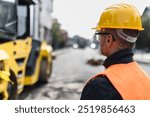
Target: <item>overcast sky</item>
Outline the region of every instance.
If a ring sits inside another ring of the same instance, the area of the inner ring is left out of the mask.
[[[61,24],[61,27],[66,30],[68,31],[70,37],[74,36],[75,35],[79,35],[86,38],[92,38],[94,32],[91,28],[96,26],[97,23],[99,19],[99,17],[103,10],[109,6],[116,3],[129,3],[135,6],[139,11],[142,16],[142,14],[146,6],[150,6],[150,0],[54,0],[53,11],[53,17],[56,17]]]

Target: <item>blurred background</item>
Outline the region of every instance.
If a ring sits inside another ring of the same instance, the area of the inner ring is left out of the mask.
[[[18,97],[19,100],[40,100],[38,99],[45,100],[76,100],[80,99],[80,96],[85,83],[89,78],[100,71],[104,70],[103,63],[105,57],[99,53],[99,42],[94,35],[95,31],[90,28],[95,27],[98,22],[100,15],[106,7],[116,3],[128,3],[134,5],[139,11],[141,15],[144,30],[140,34],[134,50],[135,53],[134,58],[146,72],[150,75],[150,1],[146,0],[106,0],[46,0],[37,0],[36,3],[40,5],[41,14],[40,18],[40,22],[42,25],[39,32],[45,32],[40,36],[48,41],[46,42],[51,45],[53,49],[52,56],[53,54],[53,60],[52,73],[49,79],[48,83],[44,84],[37,83],[31,86],[26,86],[22,93]]]

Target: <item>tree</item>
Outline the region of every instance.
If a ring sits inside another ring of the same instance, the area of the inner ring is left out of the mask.
[[[59,22],[58,23],[57,19],[53,19],[52,30],[51,28],[52,36],[52,44],[54,51],[56,49],[63,48],[64,47],[66,42],[68,38],[68,33],[64,30],[60,28],[61,26]]]
[[[142,22],[144,30],[144,31],[141,32],[137,41],[136,47],[139,49],[145,49],[149,48],[150,50],[150,7],[146,7],[143,13],[142,18]]]

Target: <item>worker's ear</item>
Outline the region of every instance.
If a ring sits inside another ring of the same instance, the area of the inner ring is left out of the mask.
[[[113,42],[113,38],[111,34],[108,34],[106,38],[106,43],[107,47],[111,46]]]

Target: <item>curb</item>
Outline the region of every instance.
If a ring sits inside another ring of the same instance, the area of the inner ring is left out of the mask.
[[[150,64],[150,60],[134,60],[137,61],[139,63],[146,64]]]

